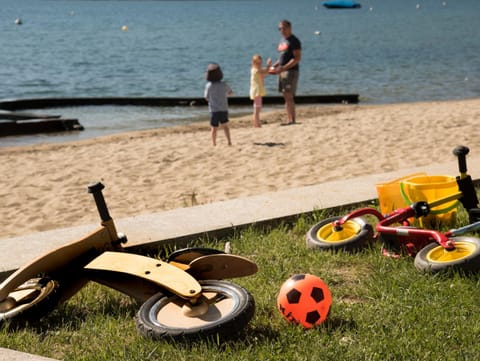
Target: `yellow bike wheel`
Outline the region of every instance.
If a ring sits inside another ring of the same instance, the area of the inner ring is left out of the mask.
[[[422,271],[433,273],[451,269],[454,269],[466,272],[477,272],[480,268],[480,239],[473,237],[458,237],[453,238],[455,242],[455,248],[452,250],[447,250],[435,243],[431,243],[418,252],[415,258],[415,264],[416,268]]]
[[[306,234],[307,247],[318,249],[329,249],[334,250],[343,249],[349,251],[358,250],[362,248],[373,239],[373,230],[372,226],[363,221],[361,218],[355,218],[344,223],[341,228],[337,230],[333,226],[333,222],[341,218],[342,217],[332,217],[323,220],[312,227]]]

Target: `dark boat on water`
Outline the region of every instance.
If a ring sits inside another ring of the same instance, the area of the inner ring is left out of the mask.
[[[330,9],[349,9],[360,8],[361,4],[354,1],[344,0],[335,0],[331,1],[323,2],[323,6]]]

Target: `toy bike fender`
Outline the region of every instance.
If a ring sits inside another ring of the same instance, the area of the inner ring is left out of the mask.
[[[188,298],[197,297],[201,292],[201,286],[196,279],[184,271],[163,261],[139,255],[121,252],[104,252],[84,267],[86,270],[95,271],[94,280],[99,283],[106,284],[134,297],[138,299],[143,299],[149,295],[154,288],[152,284],[168,290],[183,298]],[[138,282],[138,278],[143,279],[145,282]],[[105,275],[100,271],[105,271]],[[137,278],[135,282],[133,278]]]
[[[218,280],[225,279],[248,276],[257,272],[258,268],[254,262],[240,256],[229,254],[212,254],[199,257],[193,260],[188,266],[187,272],[197,279],[214,279]]]

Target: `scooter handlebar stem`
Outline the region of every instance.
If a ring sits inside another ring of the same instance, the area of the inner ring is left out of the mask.
[[[103,222],[104,222],[108,221],[112,219],[109,213],[102,191],[105,187],[100,181],[96,183],[88,186],[88,192],[92,194],[94,198],[100,217]]]

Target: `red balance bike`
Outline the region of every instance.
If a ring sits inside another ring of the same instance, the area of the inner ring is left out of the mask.
[[[418,270],[433,273],[450,269],[454,269],[469,272],[474,272],[480,270],[480,238],[463,235],[480,229],[480,211],[478,207],[478,200],[472,179],[467,173],[466,159],[469,149],[463,146],[454,148],[453,154],[457,155],[460,175],[456,177],[458,188],[458,192],[432,202],[421,201],[416,202],[407,207],[395,210],[388,214],[382,214],[377,209],[368,207],[355,210],[347,215],[325,219],[313,226],[306,234],[307,247],[324,250],[342,250],[351,251],[358,250],[366,246],[376,239],[381,241],[384,255],[398,257],[403,253],[415,257],[414,264]],[[428,216],[433,208],[452,201],[458,199],[469,213],[470,225],[444,232],[436,230],[413,227],[408,220]],[[374,228],[366,219],[378,219]]]

